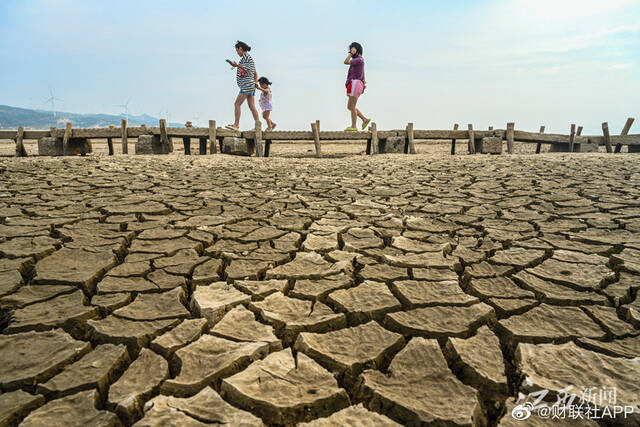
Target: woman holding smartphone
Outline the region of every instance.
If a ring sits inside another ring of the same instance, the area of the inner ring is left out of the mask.
[[[353,42],[349,47],[349,52],[347,57],[344,62],[345,65],[349,65],[349,69],[345,86],[347,91],[348,101],[347,108],[351,114],[351,126],[346,128],[345,131],[357,131],[357,121],[358,117],[363,121],[362,128],[364,131],[370,123],[371,119],[366,117],[356,106],[359,96],[363,93],[366,86],[364,67],[364,60],[362,56],[363,49],[359,43]]]
[[[236,52],[241,59],[238,63],[234,61],[227,60],[228,63],[237,69],[236,80],[240,90],[234,104],[234,115],[235,119],[234,124],[225,127],[232,130],[238,130],[241,114],[241,107],[245,100],[246,100],[249,107],[256,122],[259,122],[259,114],[255,104],[255,93],[258,77],[253,59],[249,54],[251,47],[242,41],[238,41],[235,45]]]

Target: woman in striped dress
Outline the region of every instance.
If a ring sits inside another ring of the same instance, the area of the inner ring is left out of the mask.
[[[258,78],[253,59],[248,53],[252,48],[242,41],[237,41],[235,48],[237,53],[241,58],[239,63],[232,61],[228,61],[233,67],[237,68],[236,80],[240,90],[234,104],[234,110],[235,120],[233,125],[227,125],[226,127],[233,130],[238,130],[241,113],[241,107],[246,99],[249,107],[256,122],[259,122],[259,114],[255,105],[255,91]]]

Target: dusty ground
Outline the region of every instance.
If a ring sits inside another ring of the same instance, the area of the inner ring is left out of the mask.
[[[315,147],[312,141],[304,141],[286,142],[273,143],[270,150],[270,157],[295,157],[299,158],[310,157],[315,157]],[[323,155],[331,158],[365,154],[366,140],[361,142],[345,141],[322,142]],[[434,140],[417,140],[415,145],[418,154],[449,154],[451,147],[450,141]],[[105,140],[98,139],[92,141],[93,156],[107,156],[109,151]],[[0,140],[0,156],[8,156],[13,157],[15,153],[15,143],[11,140]],[[536,149],[536,143],[524,143],[516,142],[514,149],[515,154],[534,154]],[[38,152],[36,141],[30,140],[25,142],[25,148],[29,156],[36,156]],[[456,144],[456,155],[466,155],[467,149],[467,140],[458,140]],[[184,149],[182,140],[178,138],[173,139],[175,150],[174,155],[184,155]],[[122,153],[121,143],[119,139],[113,139],[115,155]],[[199,143],[197,139],[192,139],[191,150],[196,156],[199,149]],[[135,139],[129,139],[129,153],[134,154]],[[540,148],[542,153],[547,153],[550,145],[544,145]],[[623,146],[622,152],[627,153],[627,147]],[[503,143],[503,150],[506,154],[506,143]],[[605,147],[600,147],[600,152],[605,152]]]
[[[139,156],[0,159],[0,306],[13,309],[11,322],[0,325],[0,425],[193,425],[223,423],[231,425],[290,424],[316,420],[314,425],[382,425],[434,423],[440,425],[526,425],[512,418],[513,395],[546,388],[553,402],[558,391],[570,385],[578,395],[583,388],[616,387],[618,405],[637,406],[640,400],[640,157],[628,155],[448,156],[449,145],[418,147],[419,155],[358,156],[364,147],[335,144],[331,159],[300,158],[304,145],[273,145],[273,159],[221,156]]]
[[[315,157],[315,147],[312,141],[297,141],[293,142],[277,142],[271,145],[270,157]],[[329,143],[323,142],[323,154],[334,157],[340,157],[363,154],[365,153],[366,141],[360,143],[353,141],[336,141]],[[434,141],[429,144],[419,141],[417,145],[417,151],[421,153],[450,153],[450,142]],[[92,140],[93,156],[108,156],[108,147],[105,140]],[[15,143],[11,140],[0,140],[0,156],[15,156]],[[37,141],[30,140],[25,142],[25,148],[28,154],[34,156],[38,154]],[[172,155],[184,155],[184,148],[182,140],[178,138],[173,138],[175,152]],[[115,154],[122,154],[121,142],[118,138],[113,141]],[[199,151],[199,143],[198,139],[192,139],[191,150],[195,156]],[[463,154],[466,147],[467,141],[463,141],[456,145],[458,153]],[[130,139],[129,144],[129,153],[134,153],[135,139]],[[535,144],[532,151],[530,146],[520,147],[524,152],[535,152]]]

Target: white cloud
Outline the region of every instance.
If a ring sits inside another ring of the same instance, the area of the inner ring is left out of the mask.
[[[598,30],[569,37],[549,43],[545,46],[541,46],[539,50],[542,52],[553,52],[557,53],[583,49],[593,47],[602,46],[606,44],[606,38],[611,35],[625,33],[634,33],[640,31],[640,26],[636,25],[635,26],[627,25],[608,28],[599,28]]]
[[[629,63],[621,63],[617,64],[614,64],[607,67],[608,70],[612,70],[613,71],[618,70],[622,70],[631,69],[633,66],[633,64]]]
[[[528,9],[531,13],[547,17],[562,18],[572,17],[573,18],[593,16],[613,11],[625,6],[640,4],[639,0],[519,0],[519,4]]]
[[[488,64],[515,67],[525,64],[543,66],[548,66],[542,73],[551,74],[566,69],[566,65],[561,67],[562,63],[569,61],[575,66],[576,59],[569,54],[583,50],[603,47],[610,55],[615,54],[610,48],[627,44],[630,37],[614,39],[613,36],[640,33],[640,25],[619,25],[621,26],[604,27],[572,34],[542,34],[536,31],[520,34],[518,38],[491,37],[477,38],[461,42],[456,51],[438,51],[439,59],[455,64],[465,64],[483,62]],[[581,58],[582,62],[588,58]]]
[[[543,74],[554,74],[568,70],[570,68],[569,65],[556,65],[558,66],[553,66],[546,68],[541,69],[540,72]]]

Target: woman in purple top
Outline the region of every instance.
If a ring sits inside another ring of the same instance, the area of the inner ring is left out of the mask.
[[[351,118],[352,122],[351,126],[346,128],[345,131],[357,131],[357,119],[358,117],[363,121],[362,128],[364,131],[372,120],[367,118],[356,107],[359,96],[363,93],[366,86],[364,67],[364,60],[362,57],[362,47],[358,42],[353,42],[349,47],[349,53],[343,64],[350,66],[348,71],[346,85],[348,100],[347,108],[351,113]]]

